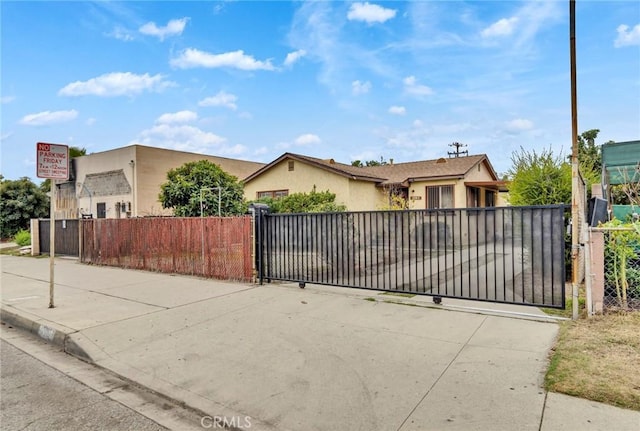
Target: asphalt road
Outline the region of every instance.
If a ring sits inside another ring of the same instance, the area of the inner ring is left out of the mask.
[[[64,374],[2,340],[0,346],[0,427],[3,431],[24,430],[58,430],[73,431],[88,430],[123,431],[127,430],[144,431],[154,431],[167,429],[147,418]]]

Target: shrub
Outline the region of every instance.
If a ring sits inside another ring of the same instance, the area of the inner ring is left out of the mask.
[[[19,230],[14,237],[14,242],[20,246],[26,246],[31,245],[31,239],[30,232],[27,230]]]
[[[341,212],[346,210],[346,206],[335,202],[336,195],[330,191],[318,192],[314,190],[309,193],[295,193],[279,198],[263,198],[256,201],[257,202],[264,203],[268,205],[273,213],[307,213],[330,212]]]

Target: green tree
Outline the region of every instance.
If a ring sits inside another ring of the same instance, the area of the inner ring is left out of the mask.
[[[201,208],[200,204],[202,196],[203,208],[203,216],[218,215],[218,200],[220,196],[220,212],[222,216],[238,215],[246,212],[246,203],[243,196],[243,187],[236,177],[224,171],[217,165],[206,160],[190,162],[171,170],[167,173],[167,181],[161,185],[161,191],[159,195],[159,200],[163,208],[172,208],[175,216],[184,217],[193,217],[200,216]]]
[[[560,156],[555,156],[551,149],[545,150],[538,154],[535,150],[529,152],[522,148],[518,152],[514,152],[511,157],[512,166],[508,172],[510,181],[509,188],[509,200],[512,205],[533,205],[570,204],[572,192],[571,181],[571,165]]]
[[[370,160],[363,163],[361,160],[356,160],[351,163],[352,166],[359,167],[381,166],[386,165],[389,163],[381,156],[379,161],[375,160]]]
[[[27,177],[23,177],[17,180],[8,180],[0,176],[0,237],[5,238],[11,238],[20,230],[29,230],[30,219],[34,218],[47,217],[49,213],[49,198],[46,193]]]
[[[578,158],[582,172],[593,171],[600,173],[602,165],[601,146],[596,144],[595,141],[600,131],[599,129],[591,129],[584,132],[578,136]]]
[[[86,155],[86,149],[78,147],[72,146],[69,149],[69,160],[78,157]],[[51,179],[46,179],[40,184],[40,188],[46,193],[49,193],[51,188]]]
[[[314,190],[309,193],[294,193],[284,197],[275,199],[269,198],[257,200],[259,202],[266,203],[270,208],[271,212],[278,213],[296,213],[319,212],[341,212],[346,210],[346,207],[335,202],[336,195],[327,190],[323,192],[317,192]]]

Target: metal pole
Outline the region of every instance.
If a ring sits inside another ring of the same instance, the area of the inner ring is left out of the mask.
[[[203,192],[204,188],[201,188],[199,192],[200,202],[200,207],[201,229],[201,246],[202,268],[202,274],[204,277],[205,271],[205,261],[204,238],[204,229],[203,206]]]
[[[578,306],[578,272],[579,258],[578,254],[579,246],[579,230],[580,226],[578,200],[578,184],[579,176],[578,153],[577,95],[576,51],[575,7],[575,0],[570,0],[570,52],[571,74],[571,114],[572,136],[572,154],[571,158],[572,170],[572,204],[571,208],[572,226],[572,251],[571,255],[572,263],[572,318],[577,320],[579,311]]]
[[[590,317],[594,315],[592,294],[592,290],[593,276],[591,266],[591,234],[590,230],[587,230],[586,233],[587,238],[585,246],[585,263],[586,261],[585,288],[586,300],[587,316]]]
[[[200,216],[202,219],[203,215],[203,196],[202,191],[203,193],[204,188],[201,188],[199,192],[200,211]]]
[[[131,213],[132,217],[137,217],[137,209],[136,192],[137,186],[136,169],[136,165],[134,160],[131,160],[129,163],[132,169],[132,181],[133,185],[132,190],[132,209]]]
[[[54,308],[54,283],[55,251],[55,217],[56,195],[56,187],[55,180],[51,178],[50,201],[50,247],[49,256],[50,254],[49,271],[49,291],[50,297],[49,304],[49,308]]]
[[[218,217],[221,217],[221,187],[217,187],[213,189],[217,189],[218,193]]]

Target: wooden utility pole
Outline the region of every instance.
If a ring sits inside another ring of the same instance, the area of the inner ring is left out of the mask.
[[[571,74],[571,115],[572,137],[572,153],[571,157],[572,173],[572,203],[571,207],[572,247],[571,257],[572,263],[572,316],[574,320],[578,318],[578,288],[579,242],[580,222],[578,202],[579,184],[578,144],[577,103],[577,83],[576,60],[576,39],[575,16],[575,0],[570,0],[570,52]]]
[[[462,151],[460,149],[461,147],[465,147],[468,145],[457,142],[452,143],[448,146],[455,147],[455,151],[451,152],[447,152],[451,159],[452,156],[457,158],[458,156],[459,158],[461,154],[468,155],[468,150]]]

